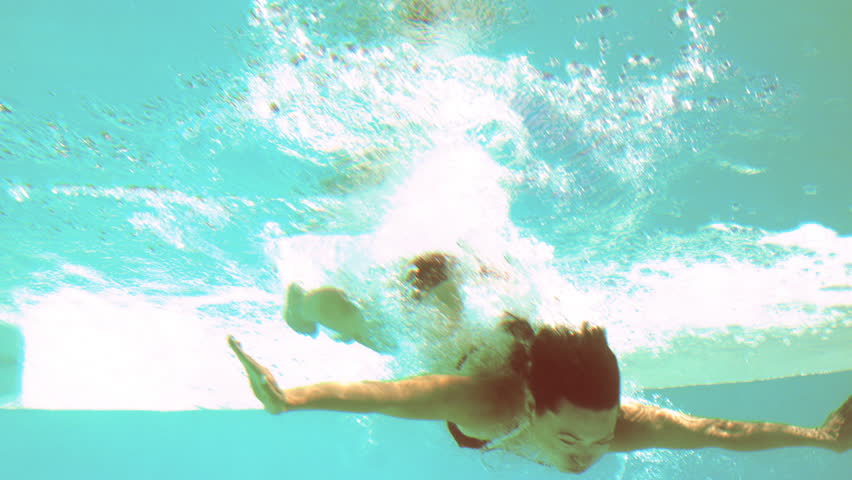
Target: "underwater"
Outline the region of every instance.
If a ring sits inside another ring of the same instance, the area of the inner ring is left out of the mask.
[[[849,133],[852,5],[836,2],[749,1],[364,0],[58,1],[6,4],[0,17],[0,262],[0,476],[11,479],[218,478],[285,476],[399,478],[555,478],[571,475],[504,452],[459,449],[442,423],[333,412],[293,412],[273,417],[263,411],[225,338],[232,334],[286,387],[329,381],[387,380],[449,369],[478,341],[486,348],[501,311],[527,318],[536,325],[602,324],[620,365],[624,397],[704,417],[818,426],[852,393],[852,137]],[[752,452],[650,449],[608,454],[580,476],[595,479],[848,479],[852,470],[852,454],[805,447]],[[291,285],[340,287],[395,346],[381,353],[323,327],[311,336],[294,331],[282,317]],[[426,252],[447,252],[478,273],[464,277],[458,326],[437,308],[412,303],[403,278],[408,259]]]

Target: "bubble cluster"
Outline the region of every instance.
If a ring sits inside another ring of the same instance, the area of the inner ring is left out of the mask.
[[[715,328],[719,339],[751,347],[775,340],[746,314],[783,323],[806,319],[821,339],[845,324],[848,312],[828,305],[845,292],[845,281],[831,256],[762,243],[768,233],[725,221],[695,233],[658,231],[658,217],[684,219],[686,202],[672,193],[672,181],[702,164],[716,173],[761,178],[769,168],[738,159],[720,159],[715,149],[731,135],[756,135],[753,119],[785,108],[797,93],[776,76],[746,73],[715,49],[715,26],[723,16],[704,17],[693,3],[662,13],[662,29],[672,40],[663,45],[644,44],[612,29],[618,11],[605,4],[575,17],[588,36],[568,41],[538,58],[521,47],[497,54],[488,49],[526,15],[521,6],[509,0],[279,1],[256,0],[243,38],[250,46],[239,71],[179,74],[180,98],[152,99],[135,108],[86,102],[94,129],[54,119],[29,118],[16,103],[0,102],[0,157],[14,169],[38,171],[42,177],[31,180],[4,175],[0,209],[6,235],[28,232],[21,242],[31,255],[18,255],[13,245],[2,246],[0,254],[13,273],[28,271],[32,258],[45,288],[100,277],[83,268],[55,268],[58,261],[85,267],[107,257],[102,267],[119,283],[161,294],[209,289],[211,285],[241,283],[271,290],[281,288],[271,263],[291,276],[297,263],[276,264],[282,258],[266,248],[282,238],[357,236],[415,219],[452,225],[480,240],[475,249],[444,239],[449,247],[484,253],[542,291],[528,296],[479,291],[478,302],[494,307],[490,293],[515,306],[548,297],[537,314],[566,317],[551,267],[584,289],[582,297],[601,301],[601,318],[618,318],[611,332],[663,352],[685,331],[700,336]],[[766,283],[765,270],[784,278],[807,277],[801,292],[757,291],[768,307],[735,296],[730,308],[688,286],[703,281],[726,292],[725,273]],[[382,297],[382,287],[396,286],[387,264],[332,278],[341,282],[379,280],[357,293],[416,325],[416,315],[402,310],[400,297]],[[427,156],[450,142],[493,162],[471,174],[463,160],[449,155],[416,190],[401,188]],[[755,328],[736,331],[699,312],[687,323],[660,296],[707,301],[707,310]],[[221,316],[233,312],[253,325],[263,316],[247,304],[205,307],[205,314]],[[725,198],[720,215],[746,215],[752,208],[746,200]],[[500,191],[481,205],[484,188],[457,184],[463,173]],[[669,322],[648,327],[640,307]],[[803,196],[820,195],[817,183],[801,185]],[[448,188],[462,201],[449,205],[441,195]],[[403,246],[411,248],[427,236],[410,234]],[[425,358],[406,358],[411,369],[428,364]],[[355,249],[349,261],[364,261],[364,250]],[[53,250],[53,260],[33,253]],[[400,213],[400,191],[409,194]],[[342,265],[331,261],[324,274]],[[61,280],[49,280],[61,269]]]
[[[599,21],[606,19],[615,17],[617,14],[616,10],[612,7],[607,5],[601,5],[594,10],[584,15],[578,16],[576,18],[576,22],[580,24]]]

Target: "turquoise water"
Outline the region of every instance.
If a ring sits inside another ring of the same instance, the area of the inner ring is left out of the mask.
[[[409,349],[393,360],[321,338],[312,341],[284,331],[278,319],[283,286],[292,276],[345,283],[381,317],[405,316],[375,278],[391,278],[385,260],[413,248],[465,244],[486,258],[504,258],[530,290],[498,300],[535,316],[590,315],[605,323],[623,363],[631,392],[696,414],[816,425],[850,393],[849,339],[852,331],[852,164],[848,120],[852,7],[831,2],[640,2],[495,2],[467,2],[431,28],[403,18],[394,2],[129,2],[53,2],[4,6],[0,21],[0,48],[0,215],[1,404],[24,409],[0,411],[0,462],[12,478],[172,478],[231,478],[237,475],[520,477],[558,475],[509,457],[473,454],[453,448],[440,425],[325,414],[272,417],[245,411],[154,411],[252,408],[252,399],[222,339],[233,332],[290,384],[332,378],[385,377],[418,371],[430,352]],[[847,478],[851,455],[799,449],[752,454],[647,452],[609,458],[585,475],[590,478]],[[335,272],[363,258],[373,265],[344,279]],[[752,383],[652,390],[642,388],[732,381]],[[407,218],[419,218],[431,228],[407,228]],[[759,382],[753,380],[807,374],[800,378]],[[423,168],[445,172],[430,181]]]
[[[409,422],[387,418],[314,413],[273,418],[262,412],[209,411],[183,412],[62,412],[32,410],[24,411],[0,411],[5,433],[0,439],[5,478],[25,479],[70,478],[237,478],[309,476],[313,478],[397,478],[401,475],[413,478],[565,478],[565,474],[496,453],[480,454],[455,448],[442,425],[430,422]],[[653,479],[805,479],[809,478],[844,479],[852,467],[851,455],[808,449],[789,449],[751,453],[726,452],[713,449],[693,452],[671,452],[652,450],[633,455],[608,455],[582,478]],[[836,407],[835,400],[847,394],[852,375],[847,373],[767,382],[648,392],[663,396],[682,408],[702,415],[762,419],[804,424],[819,424],[825,411]]]

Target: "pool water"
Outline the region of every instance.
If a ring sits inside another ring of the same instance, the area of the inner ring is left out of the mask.
[[[498,453],[481,454],[455,447],[444,426],[433,422],[413,422],[387,418],[316,412],[272,417],[260,411],[193,411],[189,412],[65,411],[22,410],[0,412],[5,433],[0,439],[4,478],[26,479],[69,478],[195,478],[218,479],[274,475],[322,478],[399,478],[400,474],[412,478],[565,478],[565,474]],[[649,450],[634,454],[611,454],[585,473],[582,478],[634,479],[804,479],[808,478],[845,479],[852,466],[850,455],[812,449],[787,449],[749,453],[730,452],[711,449],[700,451],[673,451]],[[777,421],[807,425],[822,423],[824,413],[836,407],[837,400],[847,394],[852,375],[848,373],[761,382],[653,391],[679,407],[701,415]]]
[[[848,135],[851,7],[823,0],[802,5],[793,1],[591,2],[461,0],[453,8],[424,10],[421,2],[265,2],[88,1],[6,5],[0,19],[0,48],[0,261],[0,406],[0,467],[7,478],[232,478],[237,475],[387,476],[535,478],[559,473],[499,454],[483,455],[454,448],[440,424],[318,413],[270,417],[259,411],[223,338],[234,333],[288,385],[331,379],[383,378],[419,372],[436,352],[410,343],[394,358],[356,346],[297,336],[279,321],[284,288],[290,281],[341,284],[377,318],[400,319],[399,332],[426,314],[402,309],[392,291],[394,261],[422,249],[446,249],[492,261],[513,273],[513,282],[466,291],[471,322],[485,322],[491,310],[508,308],[549,323],[586,317],[606,325],[630,394],[699,415],[816,425],[851,393],[852,291],[852,138]],[[590,478],[848,478],[852,457],[808,448],[757,453],[652,451],[610,456],[584,475]]]

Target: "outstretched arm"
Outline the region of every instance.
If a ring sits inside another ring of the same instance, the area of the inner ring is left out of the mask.
[[[611,447],[612,451],[630,451],[650,448],[693,449],[713,447],[742,451],[749,451],[798,446],[820,447],[842,452],[849,450],[852,443],[852,396],[839,409],[830,415],[821,428],[810,428],[774,423],[734,421],[696,417],[654,406],[635,403],[622,405],[616,429],[616,438]]]
[[[228,337],[229,345],[245,368],[254,394],[263,404],[266,411],[274,414],[294,410],[327,410],[362,413],[377,413],[411,419],[447,420],[457,422],[470,422],[480,391],[476,381],[470,377],[446,375],[428,375],[393,381],[327,382],[287,389],[279,388],[270,372],[242,350],[241,345],[232,337]]]

